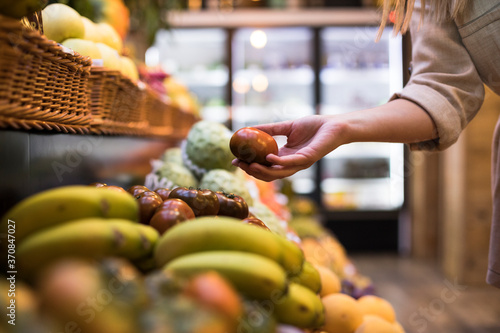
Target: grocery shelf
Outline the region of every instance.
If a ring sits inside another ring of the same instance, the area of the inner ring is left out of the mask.
[[[343,145],[339,147],[330,153],[325,156],[325,159],[352,158],[391,158],[392,151],[395,145],[390,143],[366,142],[360,142],[358,143],[354,143]]]
[[[204,70],[195,68],[193,71],[185,72],[176,72],[176,78],[183,83],[188,86],[215,87],[224,87],[228,84],[229,75],[227,70]]]
[[[86,135],[61,134],[17,131],[0,130],[0,142],[9,143],[0,145],[0,160],[2,160],[2,186],[0,186],[0,216],[7,211],[13,204],[30,195],[49,188],[65,185],[76,184],[88,184],[99,181],[114,185],[127,187],[136,184],[142,183],[145,175],[151,171],[150,160],[159,158],[166,148],[177,145],[180,139],[165,139],[119,136]]]
[[[216,27],[235,28],[244,26],[253,27],[265,27],[302,26],[319,27],[337,25],[369,25],[378,26],[380,22],[380,11],[375,8],[337,8],[283,9],[237,9],[225,11],[212,10],[192,11],[186,12],[182,11],[170,11],[166,13],[166,19],[172,27],[178,28],[183,27],[195,28],[206,27]]]
[[[273,69],[244,69],[236,70],[234,74],[235,78],[242,78],[246,79],[250,81],[257,75],[264,75],[268,79],[269,85],[276,85],[283,86],[294,85],[309,86],[314,83],[314,73],[311,67],[304,67],[302,68],[295,68]]]
[[[326,85],[341,84],[343,85],[350,84],[358,86],[362,85],[385,84],[390,84],[390,78],[387,74],[387,68],[377,68],[355,69],[330,68],[321,69],[320,78],[321,83]]]

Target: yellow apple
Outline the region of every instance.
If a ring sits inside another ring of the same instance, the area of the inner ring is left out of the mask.
[[[103,66],[111,70],[116,70],[120,71],[121,67],[121,63],[120,56],[116,50],[103,43],[96,43],[96,45],[99,49],[101,53],[103,62]]]
[[[86,17],[82,17],[82,21],[84,25],[85,29],[85,33],[83,39],[95,42],[96,43],[101,42],[101,37],[96,24],[92,21]]]
[[[136,65],[131,58],[125,56],[121,56],[120,58],[121,62],[121,71],[123,75],[133,80],[133,81],[137,81],[139,79],[139,75],[138,70]]]
[[[42,14],[44,33],[46,37],[59,43],[69,38],[83,38],[85,34],[85,28],[80,15],[76,10],[66,5],[58,3],[54,3],[49,5],[43,9]]]
[[[102,59],[102,56],[100,50],[94,42],[92,41],[81,39],[71,38],[66,40],[61,43],[62,45],[71,49],[84,56],[88,56],[92,59]]]
[[[110,24],[103,22],[97,24],[97,30],[101,37],[101,43],[105,44],[111,47],[121,53],[123,45],[122,39],[121,38],[117,32]]]

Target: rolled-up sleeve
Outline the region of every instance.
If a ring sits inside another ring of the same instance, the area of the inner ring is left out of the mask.
[[[438,138],[434,140],[410,144],[410,148],[414,150],[443,150],[456,142],[461,132],[476,114],[481,106],[484,98],[484,86],[467,50],[461,40],[456,24],[452,20],[441,23],[435,22],[426,14],[424,22],[420,25],[420,4],[416,4],[410,27],[412,43],[412,73],[409,81],[402,91],[392,97],[407,99],[422,107],[431,117],[437,129]]]

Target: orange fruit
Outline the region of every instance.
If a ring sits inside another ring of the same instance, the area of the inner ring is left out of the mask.
[[[405,333],[405,331],[401,324],[397,321],[393,323],[393,325],[396,329],[396,333]]]
[[[391,323],[395,323],[396,319],[395,311],[393,307],[388,301],[383,298],[373,295],[366,295],[358,298],[358,303],[361,310],[364,315],[375,315],[380,317],[386,320]]]
[[[322,329],[323,330],[329,333],[353,333],[363,320],[363,315],[356,300],[352,297],[348,295],[340,293],[333,293],[335,294],[330,294],[322,298],[322,302],[325,310],[325,323]]]
[[[374,315],[365,315],[360,326],[356,329],[354,333],[398,333],[397,329],[393,324],[378,316]]]
[[[330,294],[339,293],[341,290],[341,282],[338,276],[330,269],[321,265],[313,264],[320,276],[321,284],[320,296],[322,297],[326,296]]]

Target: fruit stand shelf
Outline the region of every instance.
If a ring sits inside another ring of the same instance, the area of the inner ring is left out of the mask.
[[[377,26],[380,21],[380,12],[375,8],[320,8],[316,9],[236,9],[231,11],[205,10],[196,12],[194,11],[185,12],[173,11],[167,13],[167,21],[173,27],[179,28],[182,27],[217,27],[234,28],[243,26],[254,27],[306,26],[313,27],[320,27],[336,25],[372,25]]]
[[[21,199],[31,194],[53,187],[72,184],[87,184],[98,181],[120,186],[129,186],[133,184],[142,182],[144,177],[151,169],[150,160],[158,158],[166,148],[179,144],[177,140],[116,136],[53,134],[37,133],[17,131],[0,130],[0,142],[9,143],[0,145],[0,159],[2,163],[2,184],[0,188],[0,214],[5,213],[8,208]]]

